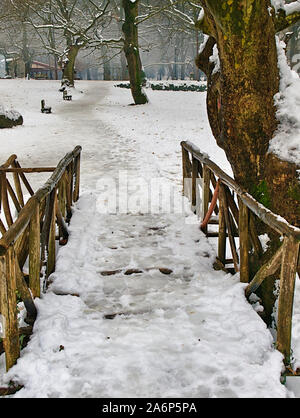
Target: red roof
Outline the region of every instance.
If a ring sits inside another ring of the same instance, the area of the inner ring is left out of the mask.
[[[55,70],[55,67],[45,63],[37,61],[32,61],[32,63],[31,67],[34,71],[34,69],[39,70],[37,69],[50,70]],[[60,66],[58,66],[58,69],[60,69]]]

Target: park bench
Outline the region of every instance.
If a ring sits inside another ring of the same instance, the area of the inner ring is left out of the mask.
[[[45,100],[41,100],[41,112],[44,113],[51,113],[51,107],[46,107],[45,104]]]
[[[63,100],[66,100],[71,101],[72,99],[72,95],[68,94],[67,90],[63,90]]]

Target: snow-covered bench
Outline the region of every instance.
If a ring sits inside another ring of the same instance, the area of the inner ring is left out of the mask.
[[[50,113],[52,112],[51,107],[46,107],[45,104],[45,100],[41,100],[41,112],[44,113]]]
[[[72,95],[68,94],[67,91],[68,90],[63,90],[63,100],[68,100],[68,101],[72,100]]]

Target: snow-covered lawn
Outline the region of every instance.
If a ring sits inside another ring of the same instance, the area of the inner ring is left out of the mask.
[[[0,132],[1,144],[0,157],[3,162],[12,153],[17,153],[22,166],[53,165],[77,144],[83,145],[81,197],[75,208],[70,228],[71,233],[68,245],[59,249],[56,268],[49,291],[37,300],[38,316],[31,340],[15,366],[6,374],[1,371],[0,384],[12,379],[25,386],[14,397],[291,397],[295,394],[280,383],[283,356],[273,348],[272,336],[260,318],[244,297],[244,288],[237,277],[212,270],[215,249],[200,231],[196,217],[189,211],[187,202],[183,202],[185,209],[182,213],[177,212],[149,213],[145,208],[149,198],[149,183],[164,180],[167,190],[172,190],[175,207],[181,207],[181,140],[191,140],[227,171],[231,172],[222,150],[217,147],[211,134],[206,115],[205,93],[147,91],[151,102],[144,106],[128,106],[131,102],[130,92],[107,82],[78,82],[71,102],[64,102],[58,90],[59,82],[11,80],[0,80],[0,86],[3,102],[16,108],[24,117],[24,126]],[[104,204],[112,201],[116,192],[118,212],[103,213]],[[53,115],[40,114],[40,99],[53,108]],[[48,176],[32,177],[36,189]],[[129,195],[123,193],[119,185],[128,180]],[[120,211],[126,198],[129,210]],[[142,273],[125,274],[130,268]],[[164,269],[172,270],[171,274],[164,274]]]

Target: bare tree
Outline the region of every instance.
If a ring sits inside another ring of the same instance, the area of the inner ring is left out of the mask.
[[[95,42],[98,27],[104,24],[105,19],[111,20],[110,1],[108,0],[47,0],[41,5],[32,4],[30,0],[25,0],[31,9],[32,14],[28,21],[38,32],[42,41],[47,49],[58,57],[63,67],[63,78],[62,83],[70,86],[74,86],[75,70],[75,64],[77,56],[80,50],[88,48]],[[58,39],[63,40],[63,48],[58,48],[54,38],[56,32]]]

